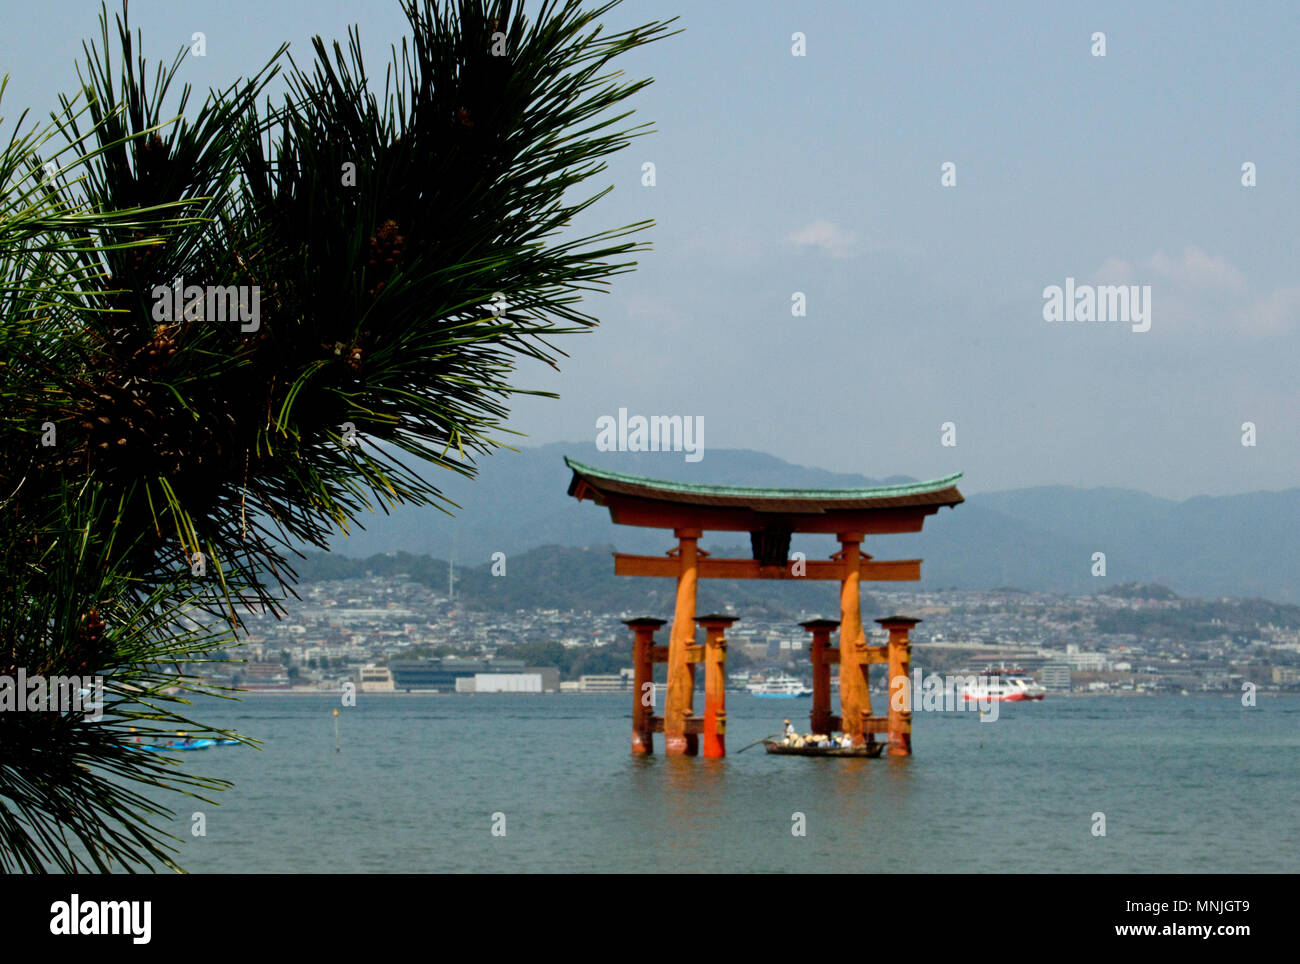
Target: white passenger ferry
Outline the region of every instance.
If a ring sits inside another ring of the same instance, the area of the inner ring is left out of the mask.
[[[778,674],[762,680],[749,682],[748,689],[751,694],[758,697],[783,698],[807,697],[812,695],[812,689],[798,679],[785,674]]]
[[[964,701],[991,701],[1007,702],[1041,700],[1046,696],[1046,689],[1029,674],[1020,669],[987,668],[975,678],[974,685],[964,685],[960,691]]]

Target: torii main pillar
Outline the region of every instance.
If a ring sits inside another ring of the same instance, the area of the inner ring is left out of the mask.
[[[864,734],[863,716],[871,716],[871,706],[868,688],[866,639],[861,620],[860,601],[861,532],[843,532],[836,535],[842,549],[837,555],[843,566],[841,587],[840,658],[841,726],[855,748],[875,739],[871,734]]]
[[[676,528],[673,535],[679,540],[676,600],[668,652],[667,689],[664,726],[666,755],[696,755],[698,751],[698,731],[688,733],[689,721],[693,715],[694,668],[698,656],[694,642],[696,629],[695,617],[697,595],[700,528]]]

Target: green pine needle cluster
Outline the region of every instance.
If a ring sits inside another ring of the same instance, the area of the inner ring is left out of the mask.
[[[599,22],[616,2],[585,10],[579,0],[549,0],[528,13],[515,0],[408,0],[409,32],[376,85],[367,71],[355,29],[345,45],[314,40],[311,65],[302,68],[281,47],[263,70],[193,104],[189,86],[177,87],[187,52],[150,68],[126,17],[102,13],[98,41],[86,44],[76,92],[43,127],[19,118],[0,154],[0,674],[94,674],[105,679],[104,713],[0,712],[0,870],[179,869],[157,789],[202,796],[225,786],[132,745],[131,732],[225,736],[186,716],[191,694],[209,692],[194,670],[238,643],[242,612],[255,605],[275,607],[294,583],[291,545],[318,546],[368,513],[402,503],[453,507],[440,495],[440,471],[474,475],[475,461],[503,445],[519,359],[558,363],[557,338],[596,326],[582,299],[634,267],[641,222],[574,238],[569,227],[608,191],[585,188],[645,125],[631,125],[626,101],[649,81],[626,79],[613,65],[618,56],[668,34],[669,22],[608,33]],[[202,295],[235,291],[245,314],[231,317],[235,306]]]

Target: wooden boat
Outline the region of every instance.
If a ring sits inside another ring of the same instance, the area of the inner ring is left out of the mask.
[[[884,742],[873,742],[857,747],[844,747],[790,746],[775,740],[763,740],[765,749],[768,754],[825,757],[861,757],[874,758],[880,756],[885,746]]]

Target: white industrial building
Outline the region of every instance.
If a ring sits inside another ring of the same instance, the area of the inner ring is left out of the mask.
[[[543,675],[538,673],[477,673],[472,676],[458,677],[455,684],[457,693],[543,693]]]

